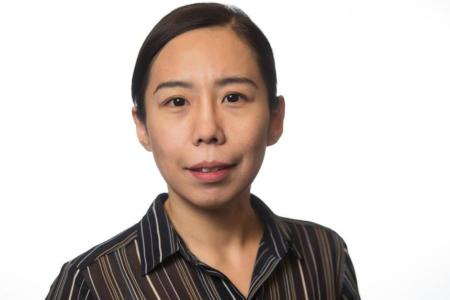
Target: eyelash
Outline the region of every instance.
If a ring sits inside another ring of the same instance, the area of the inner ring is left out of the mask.
[[[171,98],[164,103],[164,105],[168,105],[174,107],[179,107],[181,106],[170,105],[170,103],[173,103],[173,100],[178,99],[184,99],[182,100],[186,101],[186,99],[182,97],[175,97]],[[245,95],[235,92],[237,93],[230,93],[226,95],[223,99],[224,99],[231,95],[236,95],[240,98],[244,100],[248,99],[247,98]],[[233,101],[232,103],[234,103]]]

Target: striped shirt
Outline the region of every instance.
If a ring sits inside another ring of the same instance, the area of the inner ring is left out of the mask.
[[[263,201],[251,193],[250,203],[264,224],[264,231],[258,250],[247,298],[243,295],[223,273],[200,261],[187,247],[182,238],[178,235],[165,212],[163,204],[168,197],[168,193],[161,193],[156,198],[140,222],[109,240],[95,247],[63,265],[60,273],[51,286],[47,299],[181,299],[278,299],[282,300],[291,299],[321,300],[330,299],[360,299],[354,269],[348,253],[346,245],[341,237],[329,228],[310,222],[285,218],[275,215]]]

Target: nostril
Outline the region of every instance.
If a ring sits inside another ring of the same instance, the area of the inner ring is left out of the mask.
[[[198,142],[199,143],[203,142],[208,144],[213,143],[218,143],[218,139],[215,137],[214,137],[210,139],[199,139]]]
[[[217,126],[213,128],[214,127],[201,126],[203,127],[197,127],[194,133],[193,134],[193,143],[198,146],[202,143],[207,144],[212,144],[216,145],[223,144],[225,141],[225,136],[223,131],[221,127]]]

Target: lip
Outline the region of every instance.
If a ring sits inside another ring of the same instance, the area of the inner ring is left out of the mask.
[[[235,164],[230,164],[222,162],[216,161],[209,162],[203,161],[189,168],[187,168],[189,172],[193,177],[201,182],[208,183],[220,182],[226,178],[232,171]],[[194,169],[209,168],[218,167],[222,169],[212,172],[204,173],[199,170]]]
[[[219,161],[213,161],[209,162],[204,160],[204,161],[201,162],[191,166],[191,167],[187,168],[190,170],[204,168],[215,168],[213,167],[225,168],[233,166],[233,164]]]

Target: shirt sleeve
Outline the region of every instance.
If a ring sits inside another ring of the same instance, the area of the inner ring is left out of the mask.
[[[343,255],[341,271],[340,293],[340,297],[337,299],[346,300],[359,300],[361,299],[359,294],[356,276],[354,268],[348,250],[347,246],[344,241],[342,241],[343,245]]]
[[[63,265],[59,274],[54,281],[51,286],[48,294],[45,300],[57,300],[86,299],[94,299],[94,298],[86,281],[83,277],[81,270],[77,268],[69,262],[68,262]]]

